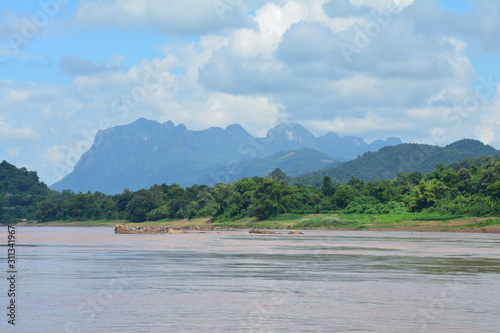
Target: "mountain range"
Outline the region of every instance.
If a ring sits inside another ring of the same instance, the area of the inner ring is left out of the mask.
[[[126,188],[133,190],[148,188],[154,184],[175,183],[186,186],[197,184],[212,185],[216,183],[232,181],[243,177],[264,176],[279,167],[290,176],[296,176],[339,165],[367,152],[374,152],[383,147],[401,145],[401,140],[394,137],[384,140],[377,140],[368,145],[361,137],[341,137],[332,132],[320,137],[315,137],[304,127],[295,123],[281,124],[269,130],[264,138],[255,137],[236,124],[223,128],[214,127],[199,131],[188,130],[184,124],[175,125],[172,121],[162,123],[141,118],[130,124],[110,128],[98,132],[93,145],[80,159],[72,172],[50,187],[59,191],[67,189],[75,192],[98,191],[108,194],[120,193]]]

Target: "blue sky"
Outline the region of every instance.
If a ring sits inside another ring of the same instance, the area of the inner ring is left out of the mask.
[[[0,7],[0,159],[35,171],[49,185],[70,172],[80,157],[91,145],[97,130],[129,123],[140,117],[163,122],[170,120],[195,130],[238,123],[254,135],[264,136],[267,130],[281,122],[299,122],[318,136],[332,131],[342,135],[362,136],[368,141],[398,135],[403,141],[445,145],[463,137],[478,139],[500,149],[500,98],[497,91],[500,78],[500,1],[435,0],[330,0],[291,1],[191,0],[99,0],[89,1],[44,0],[40,1],[2,1]]]

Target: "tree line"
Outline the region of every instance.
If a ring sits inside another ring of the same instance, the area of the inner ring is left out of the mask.
[[[188,219],[208,217],[214,220],[249,218],[265,220],[283,213],[295,213],[300,214],[337,212],[367,214],[382,214],[426,211],[441,214],[468,215],[473,216],[500,215],[500,160],[489,160],[478,166],[476,161],[459,163],[447,167],[441,162],[434,171],[426,174],[417,172],[399,173],[393,180],[365,181],[353,178],[346,183],[334,183],[329,176],[323,177],[321,185],[316,187],[297,184],[278,168],[266,177],[245,178],[229,183],[212,186],[199,185],[183,188],[177,184],[167,185],[155,185],[148,189],[133,191],[126,189],[120,194],[108,195],[99,192],[75,193],[71,191],[58,192],[49,190],[45,184],[39,182],[36,174],[23,168],[18,169],[4,161],[0,166],[0,219],[4,222],[18,221],[22,219],[37,220],[42,222],[56,220],[102,220],[117,219],[138,222],[168,219]]]

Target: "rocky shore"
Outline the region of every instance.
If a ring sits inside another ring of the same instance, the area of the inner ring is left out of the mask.
[[[172,227],[130,227],[127,225],[121,225],[116,225],[114,230],[115,234],[179,234],[186,233],[190,231],[220,231],[224,230],[219,227],[208,228],[204,227],[194,227],[190,228]],[[227,228],[226,231],[234,231],[238,229],[232,228]]]
[[[270,230],[252,229],[248,232],[250,233],[257,234],[283,234],[281,233]],[[298,230],[292,230],[287,234],[304,234],[301,232],[296,231]]]
[[[172,228],[167,228],[145,227],[130,227],[127,225],[116,225],[114,230],[115,234],[153,234],[166,233],[173,234],[184,233],[181,230]]]
[[[186,229],[188,228],[172,227],[130,227],[127,225],[115,225],[114,233],[117,234],[178,234],[187,233],[191,230],[192,231],[223,231],[220,227],[206,228],[197,227]],[[251,229],[248,233],[259,234],[283,234],[271,230]],[[301,234],[303,233],[296,230],[291,230],[286,234]],[[226,231],[235,231],[238,229],[232,228],[228,228],[223,230]]]

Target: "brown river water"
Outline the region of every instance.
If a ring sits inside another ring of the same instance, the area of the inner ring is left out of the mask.
[[[44,333],[49,332],[333,332],[500,332],[500,234],[391,232],[305,231],[303,235],[257,235],[242,231],[176,234],[134,235],[115,235],[112,228],[46,227],[17,227],[16,236],[15,326],[8,323],[7,239],[7,228],[0,227],[0,266],[2,273],[0,284],[0,332]]]

